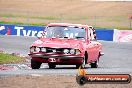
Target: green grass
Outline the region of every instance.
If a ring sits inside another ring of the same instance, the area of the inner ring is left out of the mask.
[[[22,15],[8,14],[0,14],[1,17],[10,18],[24,18],[33,19],[37,19],[50,20],[56,20],[61,19],[59,17],[55,16],[30,16]]]
[[[0,21],[0,24],[10,24],[21,25],[34,26],[46,26],[46,22],[45,24],[43,23],[37,23],[31,24],[33,23],[28,23],[14,22],[10,22]],[[116,27],[112,27],[102,26],[95,26],[95,28],[99,28],[108,29],[114,29],[112,28],[116,29],[125,30],[123,29],[128,30],[132,30],[132,28],[124,27],[118,27],[120,26]]]
[[[3,53],[0,53],[0,64],[4,64],[15,63],[22,62],[25,61],[21,58],[17,56],[12,55]]]
[[[28,23],[16,22],[12,22],[0,21],[0,24],[10,24],[21,25],[34,26],[46,26],[46,24],[42,23]]]
[[[30,16],[32,17],[28,17],[32,19],[33,18],[37,19],[50,20],[56,20],[60,19],[60,18],[52,16],[43,17],[41,16]]]
[[[113,29],[124,30],[132,30],[132,28],[125,27],[121,27],[119,26],[115,27],[103,26],[98,27],[98,26],[93,27],[95,28],[99,29],[97,28],[102,29],[107,29],[105,30],[109,29]]]
[[[73,17],[67,16],[62,16],[64,15],[60,16],[29,16],[25,15],[11,14],[0,14],[0,17],[4,17],[4,19],[7,18],[5,19],[9,18],[13,18],[13,20],[0,20],[0,24],[11,24],[20,25],[35,26],[45,26],[48,24],[46,23],[55,22],[66,22],[64,21],[68,22],[69,21],[75,23],[73,22],[77,23],[81,23],[81,22],[85,24],[89,23],[89,22],[96,26],[98,28],[114,29],[125,30],[132,30],[132,28],[128,27],[130,26],[125,26],[131,24],[129,23],[129,19],[125,16],[114,16],[109,17],[101,16],[103,17],[94,16],[96,17],[92,16],[88,16],[90,17],[84,16],[71,16]],[[108,22],[108,24],[100,25],[97,24],[100,22],[105,23],[103,22]],[[21,19],[21,18],[27,21],[20,21],[16,19]],[[33,19],[34,20],[38,20],[36,21],[28,21]],[[109,22],[111,22],[110,24],[113,22],[113,24],[112,25],[109,25]],[[121,25],[122,23],[123,21],[125,25]]]

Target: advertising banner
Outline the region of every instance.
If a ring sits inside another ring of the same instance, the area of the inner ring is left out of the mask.
[[[114,30],[113,41],[116,42],[132,42],[132,30],[115,30],[117,29]]]
[[[0,35],[9,35],[24,36],[31,36],[32,37],[37,36],[41,36],[41,32],[42,34],[45,28],[44,26],[26,26],[18,25],[14,25],[0,24]],[[113,35],[114,31],[111,29],[96,29],[96,32],[97,40],[100,40],[113,41]]]
[[[114,30],[110,29],[96,29],[96,32],[97,40],[104,40],[109,41],[113,41],[113,38]]]
[[[45,27],[41,26],[26,26],[14,25],[10,25],[0,24],[0,34],[3,35],[10,35],[23,36],[32,36],[32,37],[36,36],[40,36],[41,34],[41,32],[42,34]]]

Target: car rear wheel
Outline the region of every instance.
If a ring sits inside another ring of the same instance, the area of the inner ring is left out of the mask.
[[[49,63],[48,64],[48,65],[50,69],[54,69],[56,66],[56,65]]]
[[[90,64],[91,66],[91,68],[97,68],[98,66],[98,61],[96,61]]]
[[[99,57],[98,55],[97,61],[94,62],[90,64],[91,66],[91,68],[98,68],[99,61],[100,55],[99,53]]]
[[[31,68],[34,69],[39,69],[42,63],[41,62],[35,61],[31,59]]]

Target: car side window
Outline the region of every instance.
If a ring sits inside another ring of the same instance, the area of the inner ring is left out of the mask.
[[[89,40],[96,40],[96,39],[93,29],[89,28],[88,31],[88,36]]]

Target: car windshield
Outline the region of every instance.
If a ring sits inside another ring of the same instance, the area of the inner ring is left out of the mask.
[[[51,27],[47,27],[45,30],[45,37],[48,38],[68,38],[81,39],[85,39],[85,29],[84,28],[74,27],[70,27],[64,26],[66,27],[60,26],[49,26]]]

